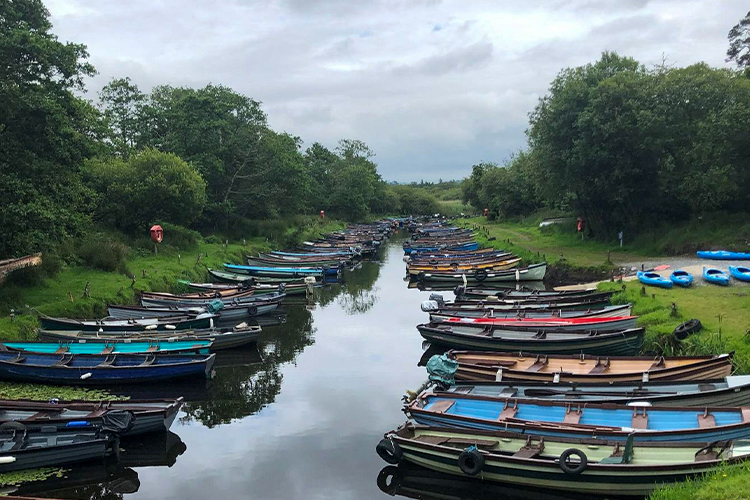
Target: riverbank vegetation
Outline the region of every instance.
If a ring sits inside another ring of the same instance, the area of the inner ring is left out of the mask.
[[[464,199],[478,211],[488,208],[490,217],[504,219],[529,215],[542,208],[584,218],[587,237],[612,240],[620,230],[631,236],[660,229],[668,224],[682,224],[719,211],[725,214],[747,214],[750,210],[750,195],[742,188],[750,179],[750,137],[743,130],[750,117],[750,79],[745,72],[713,68],[702,62],[679,69],[665,64],[648,68],[631,58],[606,51],[598,61],[584,66],[562,69],[530,115],[527,147],[501,166],[489,163],[477,164],[462,186]],[[747,233],[733,241],[735,247],[747,246],[748,237]]]

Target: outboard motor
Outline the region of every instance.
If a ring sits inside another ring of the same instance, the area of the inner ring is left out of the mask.
[[[464,295],[466,291],[466,287],[463,285],[457,285],[454,289],[454,293],[456,297],[459,297]]]
[[[427,313],[438,311],[440,308],[439,303],[433,300],[426,300],[421,303],[421,310],[424,312],[429,312]]]
[[[444,307],[445,306],[445,302],[443,296],[440,294],[431,293],[428,300],[437,302],[440,307]]]

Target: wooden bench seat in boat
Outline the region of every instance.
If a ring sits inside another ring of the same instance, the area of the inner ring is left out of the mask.
[[[703,415],[699,415],[697,416],[699,428],[703,429],[716,427],[716,423],[714,415],[708,412],[708,409],[706,409]]]
[[[434,403],[430,407],[430,411],[437,413],[443,413],[450,409],[455,403],[455,400],[441,399]]]

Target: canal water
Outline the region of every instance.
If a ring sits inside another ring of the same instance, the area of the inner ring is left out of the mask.
[[[184,397],[186,402],[169,433],[123,442],[119,463],[71,468],[63,477],[24,485],[14,491],[18,494],[83,499],[167,500],[246,499],[387,499],[385,491],[422,496],[425,490],[440,496],[451,489],[457,498],[553,498],[545,494],[504,488],[435,478],[416,471],[416,491],[411,483],[398,486],[393,471],[375,454],[375,446],[385,432],[405,422],[401,400],[406,389],[416,390],[426,378],[425,368],[418,366],[424,347],[415,325],[428,319],[419,306],[431,293],[407,288],[402,248],[403,234],[384,244],[376,260],[362,262],[357,269],[345,273],[343,282],[318,291],[314,307],[294,298],[285,307],[284,323],[265,326],[257,348],[218,353],[214,379],[206,383],[146,387],[132,397]]]

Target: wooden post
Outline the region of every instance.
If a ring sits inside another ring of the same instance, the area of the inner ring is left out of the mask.
[[[90,283],[91,282],[87,281],[84,288],[83,295],[84,298],[89,298],[90,296]]]
[[[68,291],[69,300],[71,303],[74,302],[73,296],[71,291]]]
[[[145,278],[146,276],[146,270],[144,269],[142,269],[142,277]]]
[[[196,262],[196,265],[199,264],[203,255],[203,254],[199,252]]]

